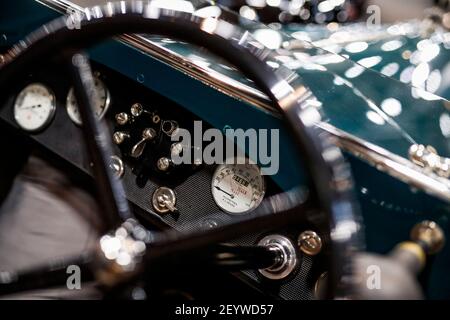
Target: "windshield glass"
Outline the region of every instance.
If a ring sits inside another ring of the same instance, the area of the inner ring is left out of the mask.
[[[367,68],[382,64],[385,55],[371,55],[365,58],[365,63],[357,63],[344,56],[349,52],[363,52],[369,48],[369,42],[359,39],[345,43],[345,51],[340,51],[317,39],[326,38],[328,32],[309,32],[308,28],[301,30],[281,30],[246,19],[226,9],[205,1],[168,0],[170,1],[154,1],[155,5],[166,10],[173,10],[191,13],[198,16],[227,21],[240,27],[229,37],[243,46],[254,47],[256,42],[265,47],[264,55],[258,55],[293,87],[305,85],[315,94],[309,103],[317,107],[322,121],[401,156],[407,157],[409,146],[414,143],[432,145],[444,156],[450,156],[450,146],[447,139],[450,135],[450,116],[446,108],[449,102],[419,87],[415,87]],[[254,84],[234,68],[202,48],[172,39],[156,36],[139,36],[141,40],[152,46],[164,49],[166,53],[182,58],[205,72],[239,90],[258,96],[264,100],[264,95],[254,88]],[[428,78],[430,69],[423,65],[411,71],[412,79]],[[83,7],[106,3],[107,1],[76,0],[71,2]],[[377,34],[382,34],[387,32],[381,28]]]

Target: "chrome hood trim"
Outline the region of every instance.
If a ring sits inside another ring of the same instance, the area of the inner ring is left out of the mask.
[[[342,149],[372,165],[380,171],[384,172],[413,187],[421,190],[428,194],[445,201],[450,201],[450,180],[441,177],[415,164],[409,160],[392,153],[385,149],[347,133],[329,124],[322,122],[318,126],[329,133],[336,138],[336,144]]]
[[[342,149],[382,171],[399,180],[442,200],[450,202],[450,180],[440,177],[408,160],[374,144],[359,138],[322,121],[318,126],[336,138],[336,144]],[[269,103],[269,99],[260,91],[223,75],[218,72],[201,67],[188,59],[163,47],[140,35],[132,34],[125,34],[117,37],[117,40],[148,54],[184,73],[191,77],[232,97],[260,108],[278,117],[278,113]],[[54,10],[65,13],[69,10],[83,10],[83,8],[74,4],[68,0],[35,0],[38,2]]]

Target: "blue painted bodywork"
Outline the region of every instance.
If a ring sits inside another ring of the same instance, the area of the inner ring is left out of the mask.
[[[395,80],[382,76],[371,70],[355,70],[361,74],[352,80],[345,77],[345,73],[356,65],[350,61],[345,60],[338,63],[326,65],[326,70],[300,67],[298,72],[323,105],[324,117],[335,126],[402,156],[406,157],[409,145],[414,141],[435,146],[442,154],[450,156],[450,147],[439,126],[439,118],[447,112],[440,101],[429,101],[412,97],[411,88]],[[279,118],[246,103],[227,96],[135,49],[116,41],[110,40],[92,49],[90,53],[92,58],[178,103],[218,128],[229,126],[236,128],[279,128],[281,132],[281,170],[274,179],[284,189],[296,186],[301,176],[301,168],[297,167],[296,155],[292,150],[289,138]],[[353,157],[348,156],[353,171],[365,225],[366,244],[369,251],[386,253],[400,242],[408,239],[410,230],[415,223],[428,219],[438,222],[449,236],[449,208],[447,204],[422,193],[413,190],[407,185],[383,173]],[[54,11],[31,0],[0,3],[0,36],[4,35],[1,45],[6,48],[45,22],[57,16]],[[450,298],[450,280],[446,273],[450,268],[450,251],[448,246],[434,259],[428,279],[424,279],[428,298]],[[394,122],[369,119],[368,112],[373,111],[373,104],[378,107],[388,97],[394,97],[402,104],[402,113],[396,117]],[[317,54],[320,50],[313,48],[308,52]]]

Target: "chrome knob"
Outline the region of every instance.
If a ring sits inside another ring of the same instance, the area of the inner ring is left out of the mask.
[[[158,158],[157,165],[158,170],[165,172],[166,171],[170,168],[172,162],[171,161],[171,160],[165,157],[163,157],[159,159]]]
[[[441,157],[437,152],[435,148],[431,146],[426,146],[417,144],[413,144],[409,149],[409,157],[411,161],[427,170],[428,170],[442,177],[446,178],[450,177],[450,158]]]
[[[115,156],[111,156],[109,166],[113,173],[116,178],[120,178],[124,175],[124,171],[125,171],[123,162],[120,158],[120,157],[113,155]]]
[[[138,103],[136,103],[131,106],[130,111],[133,116],[138,117],[143,113],[144,109],[142,105]]]
[[[113,142],[118,145],[122,144],[125,140],[126,139],[130,138],[130,135],[126,132],[120,131],[113,133]]]
[[[270,235],[265,237],[257,243],[260,246],[264,246],[277,253],[278,258],[274,265],[268,268],[264,269],[259,269],[260,274],[264,276],[269,279],[276,280],[284,279],[292,273],[295,269],[298,263],[295,248],[291,241],[287,238],[281,235]]]
[[[127,113],[123,112],[116,114],[115,118],[118,125],[124,125],[129,122],[129,117]]]
[[[175,121],[171,120],[167,120],[162,122],[162,130],[166,135],[171,136],[178,128],[178,123]]]
[[[134,117],[138,117],[140,116],[144,113],[154,116],[152,115],[154,114],[144,109],[144,107],[139,103],[135,103],[131,106],[130,111],[130,112]]]
[[[421,242],[425,244],[427,248],[426,253],[429,254],[434,254],[438,252],[442,249],[445,244],[445,236],[443,231],[439,225],[435,222],[426,220],[419,223],[414,226],[411,232],[411,240],[417,242]]]
[[[298,238],[298,245],[301,251],[308,255],[312,255],[310,256],[316,255],[321,251],[322,247],[322,242],[321,238],[317,235],[317,233],[313,231],[308,230],[301,233]]]

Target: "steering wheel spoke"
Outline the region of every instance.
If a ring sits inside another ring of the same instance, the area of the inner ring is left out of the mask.
[[[94,111],[95,95],[97,94],[94,88],[94,79],[89,61],[85,54],[78,53],[73,55],[69,65],[74,85],[74,91],[83,125],[83,132],[89,156],[92,162],[93,170],[95,176],[101,209],[102,216],[105,228],[103,231],[109,230],[122,221],[124,221],[132,216],[125,194],[123,186],[117,179],[109,168],[110,160],[113,155],[109,132],[105,123],[97,118]]]

